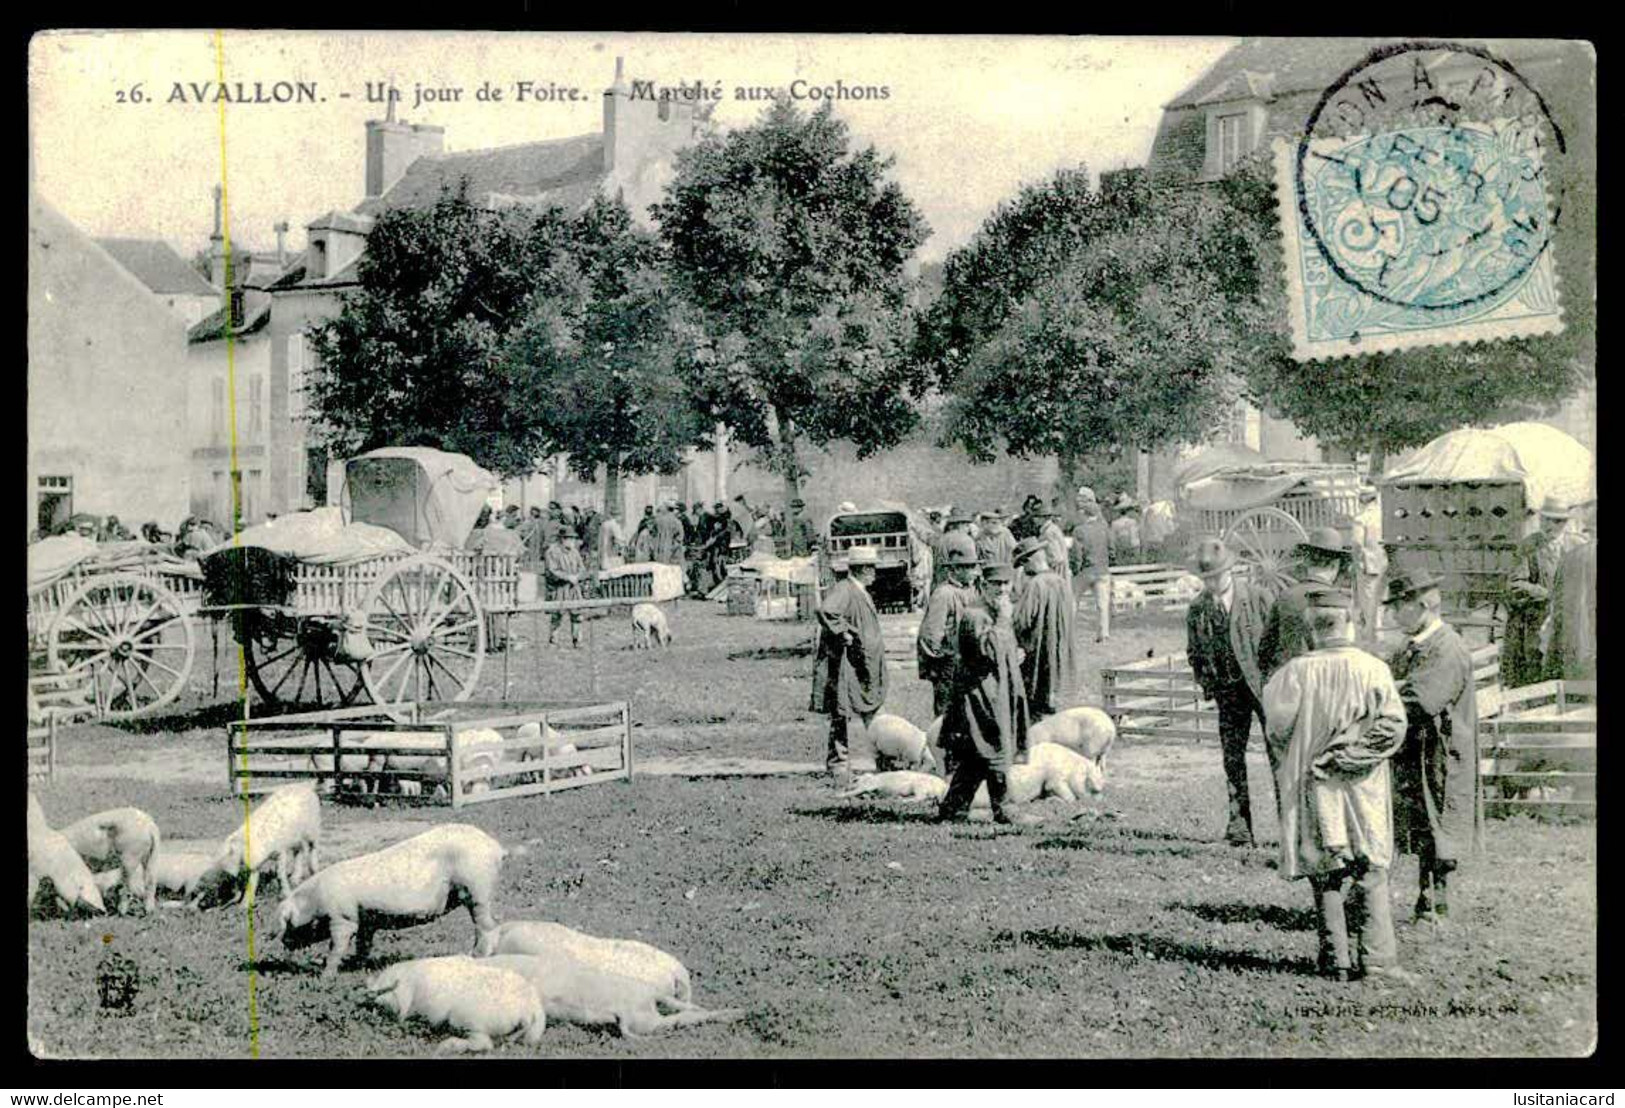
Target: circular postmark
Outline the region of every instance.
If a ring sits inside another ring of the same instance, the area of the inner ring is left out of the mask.
[[[1295,152],[1294,183],[1303,230],[1335,276],[1376,301],[1402,308],[1457,313],[1492,307],[1513,295],[1550,245],[1562,198],[1553,190],[1553,161],[1565,154],[1563,135],[1541,96],[1510,63],[1477,46],[1436,41],[1398,43],[1377,48],[1339,78],[1318,100]]]

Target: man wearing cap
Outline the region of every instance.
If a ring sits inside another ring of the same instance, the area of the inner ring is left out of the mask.
[[[581,599],[584,595],[580,584],[586,575],[586,568],[579,553],[579,539],[571,529],[560,532],[558,540],[548,547],[545,556],[545,581],[548,600],[564,600]],[[572,648],[579,647],[580,629],[580,613],[573,611],[569,613],[571,644]],[[554,645],[556,633],[565,616],[562,612],[555,611],[550,614],[548,645]]]
[[[1091,488],[1085,486],[1079,488],[1076,502],[1079,518],[1074,530],[1073,554],[1070,563],[1056,564],[1057,571],[1064,564],[1080,577],[1081,583],[1092,591],[1097,611],[1097,642],[1108,641],[1110,632],[1111,598],[1109,569],[1110,553],[1110,530]]]
[[[1024,578],[1017,593],[1011,622],[1018,644],[1024,653],[1021,669],[1030,718],[1035,721],[1069,708],[1076,681],[1076,662],[1073,643],[1073,617],[1075,609],[1062,576],[1050,570],[1044,543],[1035,536],[1019,542],[1014,553],[1014,567]]]
[[[962,534],[971,544],[971,549],[975,551],[975,543],[969,531],[972,520],[966,511],[956,508],[949,512],[933,554],[933,577],[932,586],[933,592],[948,578],[947,546],[949,535]]]
[[[1345,982],[1354,973],[1412,983],[1414,976],[1399,968],[1388,879],[1394,853],[1390,762],[1405,741],[1406,712],[1387,664],[1353,645],[1349,608],[1353,598],[1327,585],[1315,585],[1305,593],[1312,649],[1287,661],[1263,688],[1268,743],[1275,752],[1282,824],[1279,872],[1286,879],[1308,878],[1314,893],[1319,929],[1319,972]]]
[[[1379,492],[1374,486],[1362,486],[1359,495],[1361,508],[1351,521],[1350,547],[1353,557],[1354,601],[1358,629],[1367,642],[1374,642],[1377,634],[1381,595],[1381,580],[1388,567],[1387,553],[1382,544],[1382,517]]]
[[[958,663],[939,738],[946,758],[951,760],[948,790],[939,810],[939,818],[946,821],[966,819],[979,787],[985,782],[995,822],[1005,824],[1033,823],[1032,817],[1007,811],[1008,772],[1013,764],[1026,761],[1028,720],[1026,700],[1017,655],[1018,649],[1011,626],[1013,570],[1008,564],[984,567],[980,594],[960,618],[957,637]]]
[[[1204,589],[1192,603],[1187,613],[1187,657],[1205,699],[1212,699],[1218,708],[1220,741],[1228,792],[1228,813],[1225,839],[1231,845],[1250,845],[1254,838],[1245,752],[1254,716],[1265,725],[1261,700],[1263,681],[1258,662],[1258,647],[1270,609],[1271,595],[1233,576],[1234,557],[1221,540],[1206,539],[1199,548],[1194,572],[1203,579]],[[1272,773],[1276,770],[1271,750]]]
[[[1572,523],[1576,514],[1573,507],[1549,495],[1541,506],[1539,528],[1523,540],[1518,549],[1516,566],[1509,577],[1508,616],[1500,657],[1502,684],[1510,689],[1540,680],[1543,667],[1540,632],[1547,617],[1551,587],[1563,556],[1582,539]]]
[[[983,564],[1011,564],[1017,540],[1005,524],[1001,513],[989,511],[980,514],[980,533],[976,541],[979,558]]]
[[[1278,596],[1271,607],[1259,648],[1259,667],[1265,682],[1290,659],[1308,652],[1311,648],[1308,626],[1308,592],[1338,582],[1349,567],[1349,552],[1342,536],[1335,528],[1324,527],[1313,530],[1295,549],[1301,581]]]
[[[1389,662],[1407,713],[1406,741],[1394,764],[1396,842],[1400,850],[1418,855],[1420,882],[1416,918],[1437,923],[1448,915],[1447,876],[1476,844],[1475,804],[1478,764],[1476,703],[1471,654],[1457,632],[1440,618],[1440,579],[1425,573],[1391,577],[1386,602],[1410,640]]]
[[[816,613],[820,628],[810,709],[830,716],[829,739],[826,764],[836,788],[844,788],[852,783],[848,755],[848,719],[856,715],[867,725],[884,703],[886,690],[886,667],[883,639],[876,608],[868,590],[876,576],[877,552],[873,547],[859,546],[831,561],[838,580],[825,594]]]
[[[1140,561],[1142,544],[1140,523],[1137,517],[1138,505],[1127,493],[1122,493],[1114,505],[1115,519],[1110,523],[1111,553],[1112,559],[1120,564],[1134,564]]]
[[[931,683],[933,690],[933,717],[943,715],[950,701],[957,664],[958,630],[965,611],[977,601],[974,583],[978,574],[978,559],[974,544],[963,531],[947,533],[942,539],[938,566],[945,578],[931,593],[922,616],[916,644],[919,677]]]

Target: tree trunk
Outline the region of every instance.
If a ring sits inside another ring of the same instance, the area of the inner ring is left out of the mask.
[[[1060,488],[1056,490],[1053,507],[1059,516],[1070,519],[1075,511],[1075,496],[1078,486],[1078,473],[1079,457],[1073,450],[1066,450],[1058,456]]]
[[[1372,480],[1380,479],[1386,466],[1387,450],[1381,443],[1373,443],[1369,450],[1368,473]]]
[[[777,438],[777,450],[784,480],[786,533],[793,539],[798,515],[792,505],[801,498],[799,463],[795,442],[796,429],[792,420],[782,414],[778,417]]]
[[[618,515],[624,519],[623,488],[619,458],[615,457],[606,462],[605,490],[603,512],[605,516]]]

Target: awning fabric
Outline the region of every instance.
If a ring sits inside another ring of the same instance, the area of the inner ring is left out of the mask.
[[[1543,423],[1519,422],[1488,429],[1467,428],[1449,432],[1418,449],[1396,457],[1385,470],[1383,483],[1417,480],[1452,481],[1514,479],[1524,483],[1526,506],[1537,510],[1549,495],[1571,505],[1595,499],[1595,470],[1591,452],[1569,435]]]

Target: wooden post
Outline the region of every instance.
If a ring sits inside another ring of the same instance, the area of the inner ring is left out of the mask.
[[[632,742],[630,732],[630,725],[629,704],[623,702],[620,707],[621,720],[623,729],[623,764],[625,768],[628,782],[632,780],[633,764]]]
[[[464,789],[461,774],[461,760],[455,742],[454,733],[450,724],[446,724],[443,728],[447,752],[452,805],[455,810],[464,806]]]
[[[588,650],[589,672],[589,696],[595,700],[598,694],[598,659],[595,628],[597,622],[596,618],[590,618],[585,621],[587,625],[586,629]]]
[[[342,729],[339,725],[335,725],[331,731],[334,749],[332,768],[331,792],[335,794],[339,793],[340,771],[341,773]]]
[[[552,773],[550,763],[549,750],[546,738],[549,728],[547,713],[543,712],[540,718],[540,731],[543,742],[542,753],[544,794],[550,795],[552,788]]]

